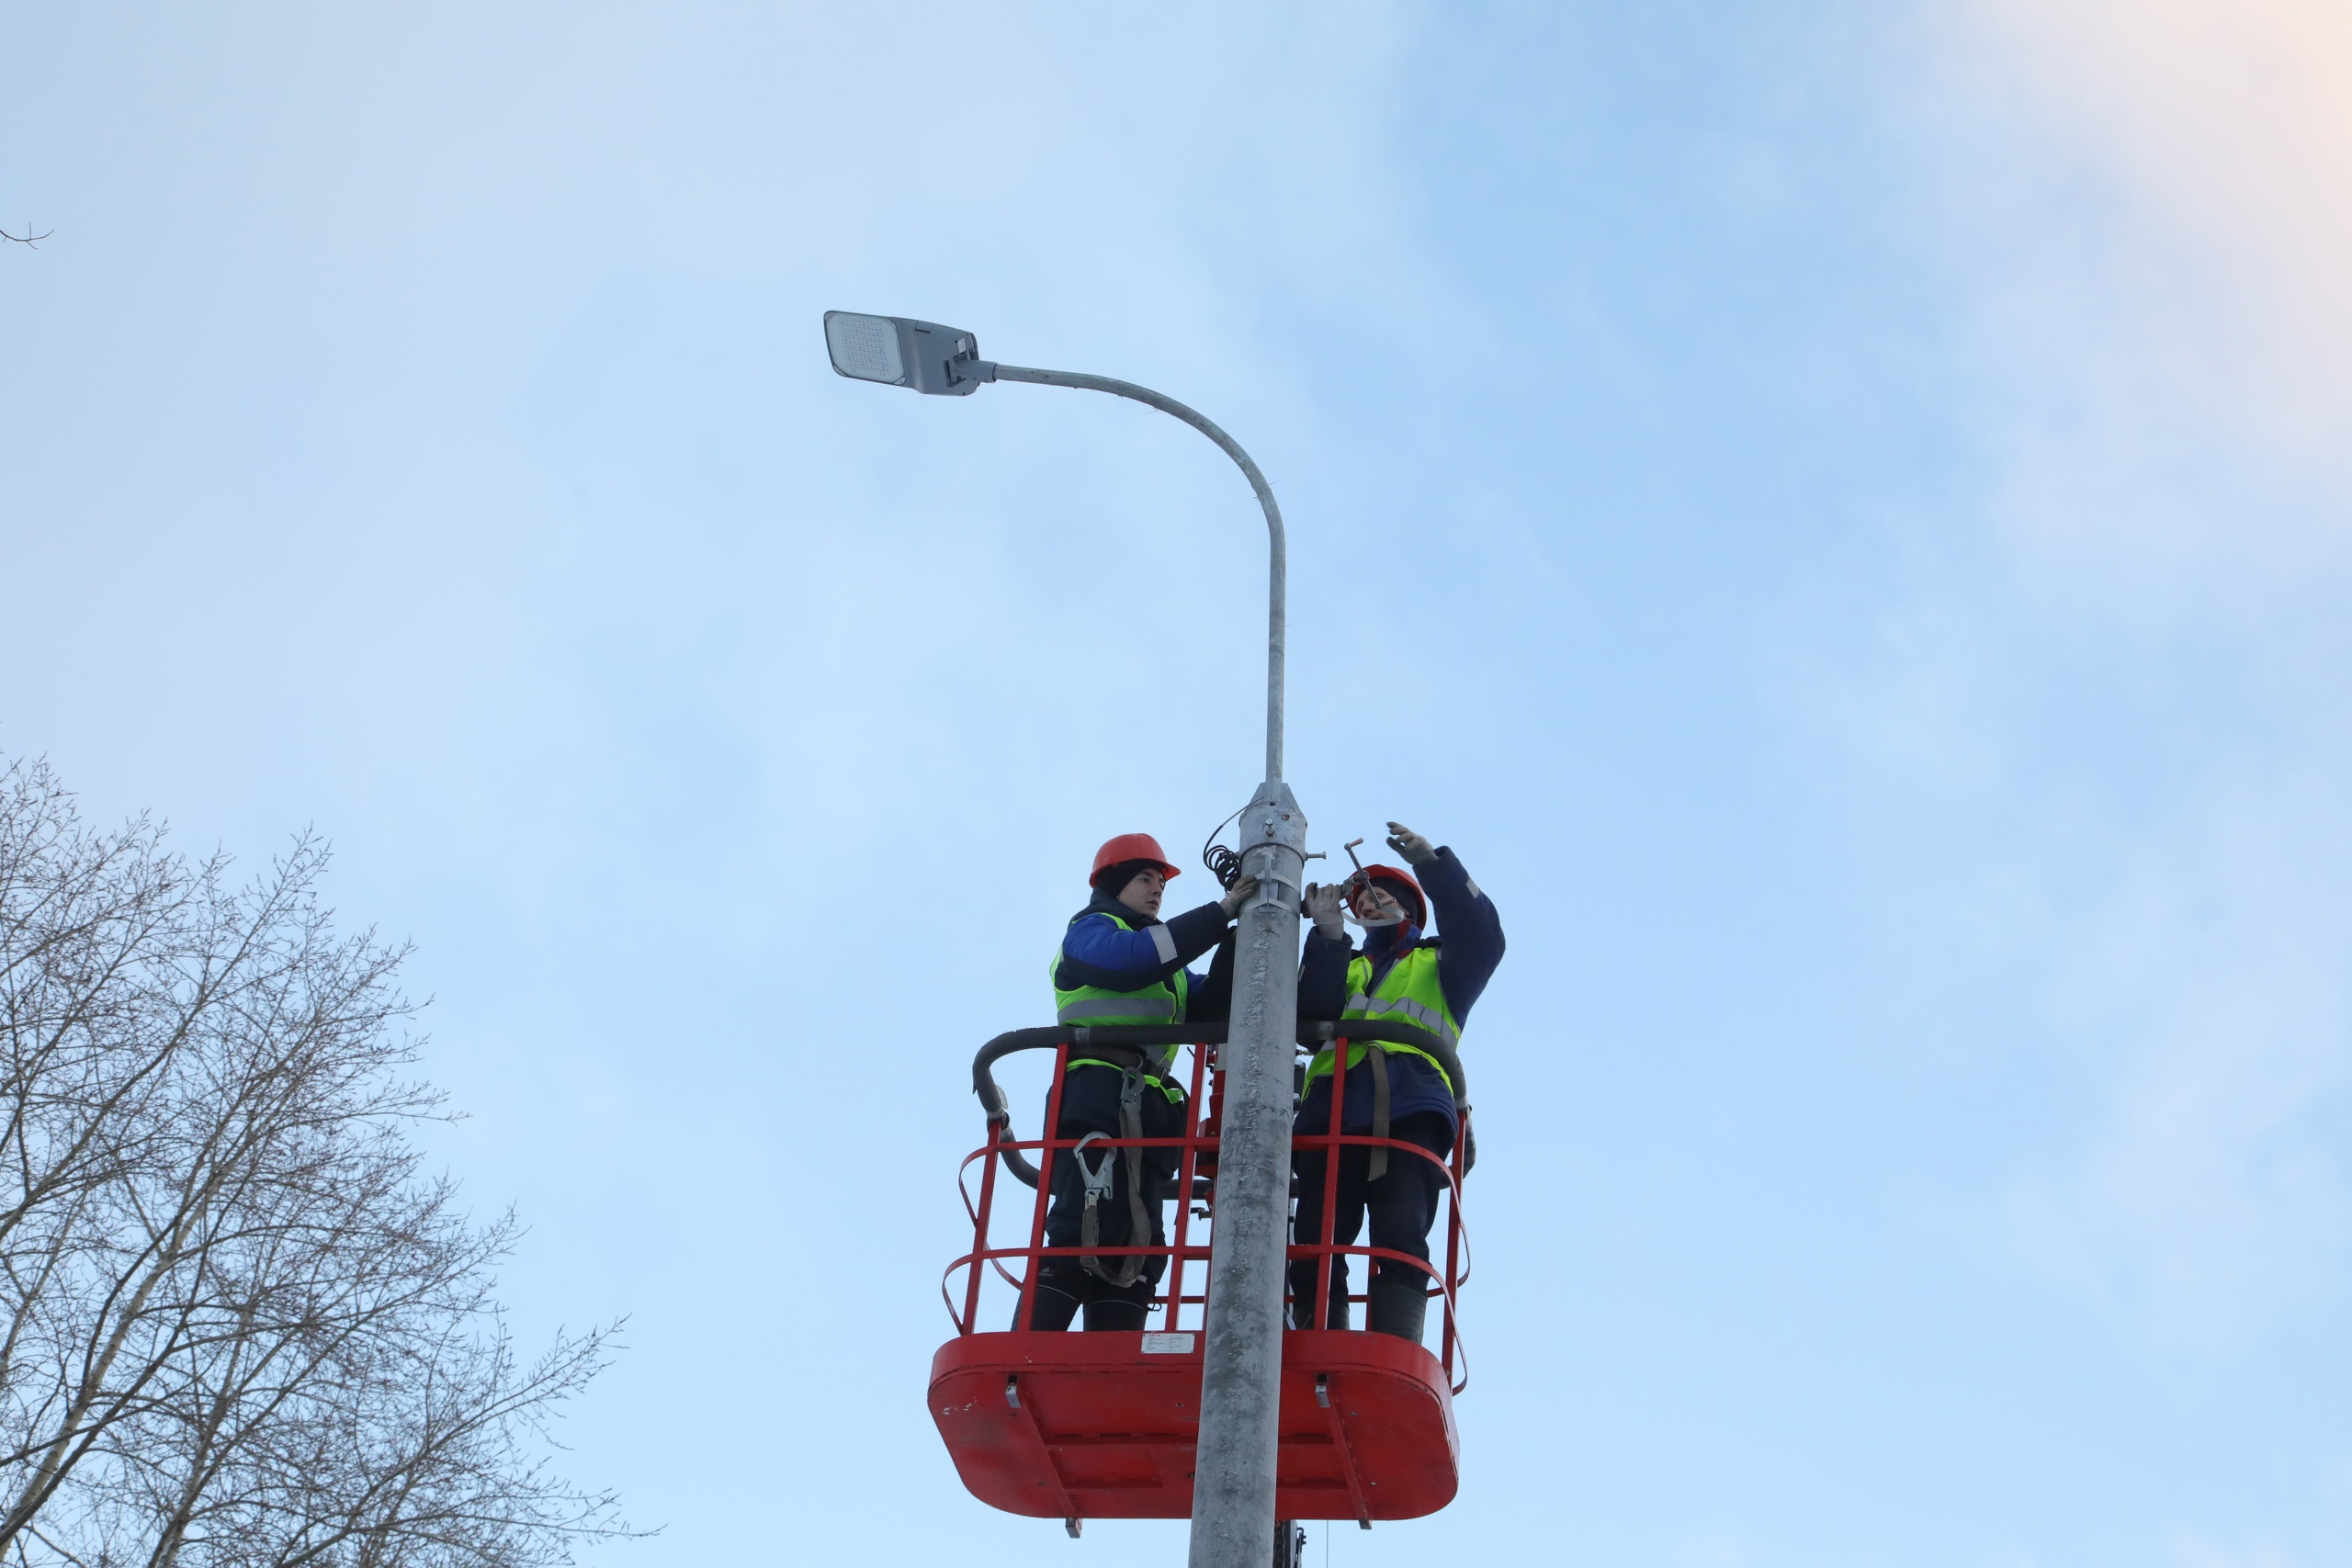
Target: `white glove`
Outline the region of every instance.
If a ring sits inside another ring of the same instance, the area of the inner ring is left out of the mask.
[[[1392,820],[1387,823],[1390,833],[1385,841],[1411,866],[1419,866],[1435,858],[1436,851],[1428,839],[1398,822]]]
[[[1235,918],[1243,904],[1254,896],[1259,886],[1258,879],[1253,875],[1242,874],[1220,901],[1220,906],[1227,919]]]
[[[1304,910],[1312,919],[1316,931],[1329,938],[1344,941],[1343,890],[1340,885],[1321,885],[1309,883],[1304,890]]]

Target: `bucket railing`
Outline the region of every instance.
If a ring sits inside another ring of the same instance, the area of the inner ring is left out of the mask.
[[[982,1288],[989,1269],[1018,1294],[1011,1328],[1028,1330],[1034,1308],[1032,1285],[1046,1259],[1159,1257],[1167,1259],[1148,1310],[1164,1314],[1154,1332],[1186,1332],[1187,1308],[1204,1320],[1212,1249],[1196,1220],[1214,1220],[1213,1172],[1219,1145],[1214,1118],[1222,1081],[1210,1058],[1226,1035],[1223,1024],[1192,1025],[1067,1026],[1012,1031],[990,1041],[974,1060],[974,1085],[987,1113],[988,1142],[964,1157],[958,1187],[974,1228],[971,1250],[950,1264],[942,1278],[942,1296],[959,1337],[981,1332]],[[1170,1137],[1092,1139],[1090,1151],[1175,1150],[1178,1208],[1165,1242],[1133,1237],[1126,1246],[1049,1247],[1044,1238],[1056,1164],[1075,1156],[1079,1139],[1057,1137],[1062,1091],[1071,1051],[1187,1045],[1193,1046],[1182,1132]],[[1367,1303],[1373,1261],[1385,1260],[1424,1275],[1442,1309],[1439,1359],[1455,1393],[1466,1387],[1467,1363],[1458,1324],[1458,1293],[1470,1273],[1470,1252],[1462,1205],[1462,1185],[1475,1154],[1464,1078],[1456,1054],[1427,1031],[1390,1021],[1353,1020],[1302,1026],[1301,1047],[1333,1046],[1336,1079],[1344,1080],[1350,1043],[1410,1045],[1441,1062],[1453,1081],[1459,1129],[1446,1157],[1411,1142],[1341,1131],[1344,1095],[1333,1092],[1328,1131],[1293,1138],[1294,1162],[1318,1156],[1324,1160],[1323,1214],[1313,1234],[1330,1237],[1337,1207],[1340,1151],[1351,1147],[1386,1147],[1391,1157],[1427,1160],[1442,1171],[1448,1201],[1442,1268],[1403,1252],[1355,1243],[1292,1242],[1289,1261],[1315,1260],[1316,1284],[1311,1303],[1290,1298],[1292,1322],[1303,1328],[1325,1324],[1337,1258],[1363,1258],[1366,1291],[1347,1292],[1349,1303]],[[1041,1136],[1022,1140],[1012,1133],[1010,1101],[993,1079],[993,1065],[1016,1052],[1051,1049],[1055,1055]],[[1024,1246],[995,1246],[992,1232],[1000,1167],[1034,1190]],[[975,1161],[981,1164],[978,1193],[971,1191],[968,1174]]]

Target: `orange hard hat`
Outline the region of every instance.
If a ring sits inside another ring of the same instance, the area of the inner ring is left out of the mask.
[[[1362,874],[1365,882],[1387,884],[1385,890],[1408,908],[1414,925],[1426,929],[1428,920],[1428,908],[1426,897],[1417,880],[1402,868],[1378,863],[1363,867]]]
[[[1181,874],[1180,868],[1168,862],[1157,840],[1146,833],[1128,833],[1116,836],[1105,841],[1097,851],[1089,881],[1107,869],[1131,862],[1148,863],[1168,880]]]

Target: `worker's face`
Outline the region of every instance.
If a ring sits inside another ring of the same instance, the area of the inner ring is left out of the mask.
[[[1148,869],[1136,874],[1117,896],[1119,903],[1139,915],[1156,919],[1160,908],[1164,893],[1165,880],[1159,872]]]
[[[1351,908],[1360,923],[1367,927],[1391,925],[1402,922],[1407,918],[1401,902],[1376,884],[1367,882],[1355,891],[1351,900]]]

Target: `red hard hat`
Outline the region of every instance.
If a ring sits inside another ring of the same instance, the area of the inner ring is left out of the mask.
[[[1125,833],[1106,840],[1096,852],[1089,881],[1105,870],[1122,863],[1139,861],[1149,863],[1168,880],[1181,874],[1179,867],[1168,862],[1159,845],[1152,836],[1143,833]]]
[[[1404,869],[1385,864],[1374,864],[1363,867],[1363,875],[1367,882],[1389,884],[1386,890],[1408,909],[1414,925],[1426,929],[1428,921],[1428,908],[1426,897],[1417,881]]]

